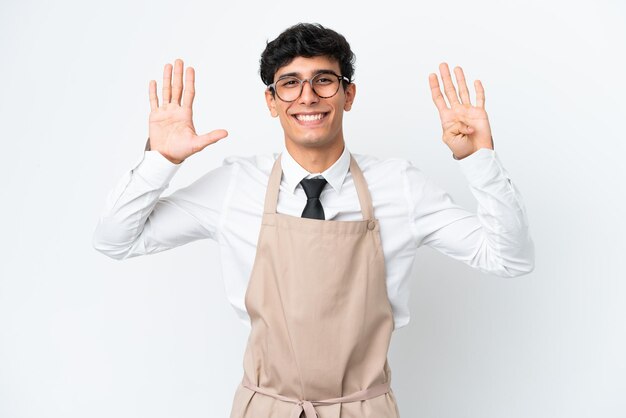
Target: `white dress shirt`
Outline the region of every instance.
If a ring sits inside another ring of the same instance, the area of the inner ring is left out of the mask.
[[[455,204],[450,196],[407,160],[395,158],[382,160],[368,155],[353,154],[365,177],[372,199],[375,217],[379,220],[386,272],[387,291],[394,315],[394,330],[405,326],[410,318],[408,303],[412,264],[418,247],[426,245],[482,271],[505,277],[515,277],[534,270],[534,245],[530,236],[525,208],[520,195],[494,150],[483,148],[457,161],[478,204],[476,215]],[[110,257],[120,259],[161,252],[199,239],[210,238],[216,240],[220,248],[221,271],[228,299],[241,321],[250,328],[250,321],[245,306],[244,297],[255,256],[269,174],[278,153],[248,157],[227,157],[221,166],[208,172],[189,185],[165,197],[161,195],[180,166],[169,161],[157,151],[146,151],[132,169],[126,172],[108,196],[93,238],[94,248]],[[320,197],[327,220],[349,221],[362,219],[359,201],[349,168],[349,152],[347,146],[338,160],[322,173],[310,173],[298,164],[283,146],[282,161],[283,176],[280,185],[277,212],[300,217],[307,199],[299,180],[322,175],[328,182]]]

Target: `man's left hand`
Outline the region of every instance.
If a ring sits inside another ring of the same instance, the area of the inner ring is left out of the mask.
[[[483,86],[479,80],[475,80],[474,85],[476,92],[476,106],[471,105],[469,93],[461,67],[455,67],[455,75],[460,92],[460,100],[452,81],[450,72],[447,63],[443,62],[439,66],[446,96],[451,106],[448,106],[442,95],[436,73],[429,74],[429,83],[433,100],[439,112],[443,130],[443,141],[452,151],[453,155],[458,159],[464,158],[481,148],[494,149],[492,136],[487,114],[485,110],[485,98]]]

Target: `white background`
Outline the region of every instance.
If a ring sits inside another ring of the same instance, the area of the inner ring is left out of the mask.
[[[0,206],[0,418],[98,417],[228,417],[235,388],[243,375],[242,359],[248,332],[228,304],[217,268],[216,243],[201,240],[166,252],[119,262],[107,258],[92,248],[91,237],[108,191],[141,155],[147,135],[149,79],[161,80],[163,65],[180,57],[196,69],[195,125],[200,133],[225,127],[231,136],[186,160],[164,195],[189,183],[230,155],[274,151],[282,145],[282,131],[265,107],[257,62],[266,42],[296,22],[319,22],[346,35],[356,54],[357,102],[344,119],[346,140],[352,152],[408,158],[452,194],[455,201],[474,211],[477,204],[442,138],[438,116],[428,88],[428,75],[443,61],[463,67],[474,100],[473,80],[482,80],[497,153],[524,197],[536,250],[536,269],[528,275],[510,280],[480,273],[425,246],[418,251],[412,286],[410,324],[394,333],[389,358],[401,417],[535,418],[626,417],[626,344],[624,182],[625,9],[621,2],[524,1],[517,4],[493,1],[386,2],[169,2],[4,1],[0,5],[0,102],[2,202]]]

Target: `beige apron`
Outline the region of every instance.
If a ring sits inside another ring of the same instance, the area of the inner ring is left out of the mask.
[[[276,213],[282,171],[279,154],[271,172],[266,192],[264,211],[255,259],[245,297],[245,304],[251,320],[251,329],[243,361],[244,376],[235,393],[230,418],[398,418],[399,414],[394,394],[390,387],[391,371],[387,361],[387,354],[394,325],[391,306],[387,296],[385,269],[378,222],[374,217],[370,194],[364,177],[354,158],[350,155],[350,169],[360,202],[363,221],[333,221],[303,218]]]

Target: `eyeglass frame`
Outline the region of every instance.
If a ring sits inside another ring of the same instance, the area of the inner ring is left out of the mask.
[[[267,86],[281,101],[285,102],[290,103],[295,101],[302,95],[304,82],[308,82],[311,87],[312,91],[320,98],[325,99],[330,98],[336,95],[339,90],[339,87],[336,92],[330,96],[320,96],[316,91],[311,81],[316,77],[320,75],[325,74],[333,75],[337,77],[340,84],[345,80],[349,85],[351,82],[350,78],[345,76],[336,74],[332,71],[325,70],[317,73],[308,79],[300,79],[294,76],[285,76],[281,77],[272,83]],[[285,100],[280,97],[277,92],[276,85],[279,81],[286,79],[287,78],[294,78],[300,82],[300,92],[296,98],[290,101]]]

